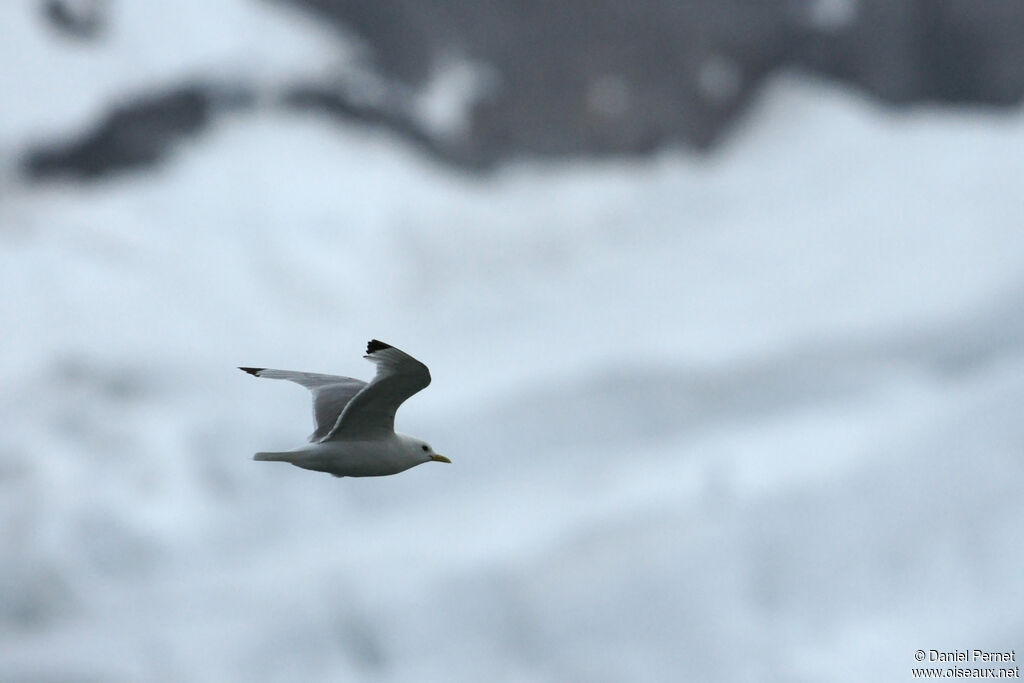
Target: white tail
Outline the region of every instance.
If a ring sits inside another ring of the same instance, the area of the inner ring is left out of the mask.
[[[258,452],[253,456],[253,460],[258,461],[276,461],[291,462],[293,461],[294,453],[286,452]]]

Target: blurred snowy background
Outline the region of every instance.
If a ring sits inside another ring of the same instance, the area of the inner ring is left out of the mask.
[[[458,2],[11,0],[0,4],[0,674],[3,681],[909,681],[915,648],[1024,649],[1024,111],[1024,6],[1015,2],[901,0]],[[454,461],[383,479],[343,480],[249,460],[254,450],[297,447],[311,428],[307,392],[290,384],[252,381],[237,364],[371,376],[361,351],[372,336],[402,347],[430,365],[435,382],[399,413],[399,429],[423,438]]]

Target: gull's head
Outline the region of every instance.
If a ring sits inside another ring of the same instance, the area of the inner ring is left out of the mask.
[[[407,447],[411,449],[423,463],[433,461],[437,462],[452,463],[448,458],[435,452],[429,444],[420,440],[409,437],[402,438],[406,443]]]

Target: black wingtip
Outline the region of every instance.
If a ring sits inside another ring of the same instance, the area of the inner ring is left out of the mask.
[[[392,348],[391,345],[387,344],[375,339],[368,342],[367,347],[366,353],[369,354],[385,349]]]
[[[260,372],[266,368],[242,367],[240,366],[237,368],[247,373],[258,377]]]

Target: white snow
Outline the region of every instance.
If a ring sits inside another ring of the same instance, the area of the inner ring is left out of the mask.
[[[485,65],[460,57],[451,56],[440,60],[433,66],[430,77],[414,96],[412,106],[412,118],[418,122],[422,128],[436,138],[444,140],[459,139],[468,129],[473,108],[479,103],[492,95],[499,76]]]
[[[808,3],[807,12],[807,20],[814,27],[822,31],[832,33],[840,31],[847,28],[857,20],[860,9],[858,0],[812,0]]]
[[[1019,648],[1024,485],[1024,212],[1018,185],[1024,174],[1024,116],[920,108],[896,115],[838,88],[792,75],[772,83],[728,145],[705,159],[671,150],[649,160],[513,164],[484,179],[437,166],[388,133],[270,109],[226,117],[157,170],[90,185],[6,186],[0,207],[0,378],[0,669],[14,680],[860,681],[909,679],[915,648]],[[253,451],[298,445],[309,430],[308,395],[298,387],[253,381],[234,366],[255,365],[370,376],[360,351],[370,336],[393,343],[429,363],[435,382],[401,410],[399,429],[422,437],[454,461],[379,480],[340,480],[249,460]],[[96,103],[129,81],[83,75],[22,97],[7,122],[49,115],[58,92]],[[60,112],[46,130],[78,126],[78,116]],[[36,135],[27,125],[6,130],[7,143]],[[196,61],[204,51],[178,45]],[[138,78],[169,74],[154,66]]]
[[[198,78],[208,81],[240,82],[264,91],[295,78],[320,78],[337,69],[351,67],[361,54],[353,41],[340,41],[329,27],[282,3],[242,0],[209,0],[186,2],[110,2],[100,5],[106,18],[102,40],[90,43],[62,38],[42,20],[41,3],[34,0],[8,0],[0,4],[0,25],[4,34],[0,44],[0,152],[10,154],[16,144],[76,133],[95,122],[113,102],[144,94],[166,83],[175,84]]]

